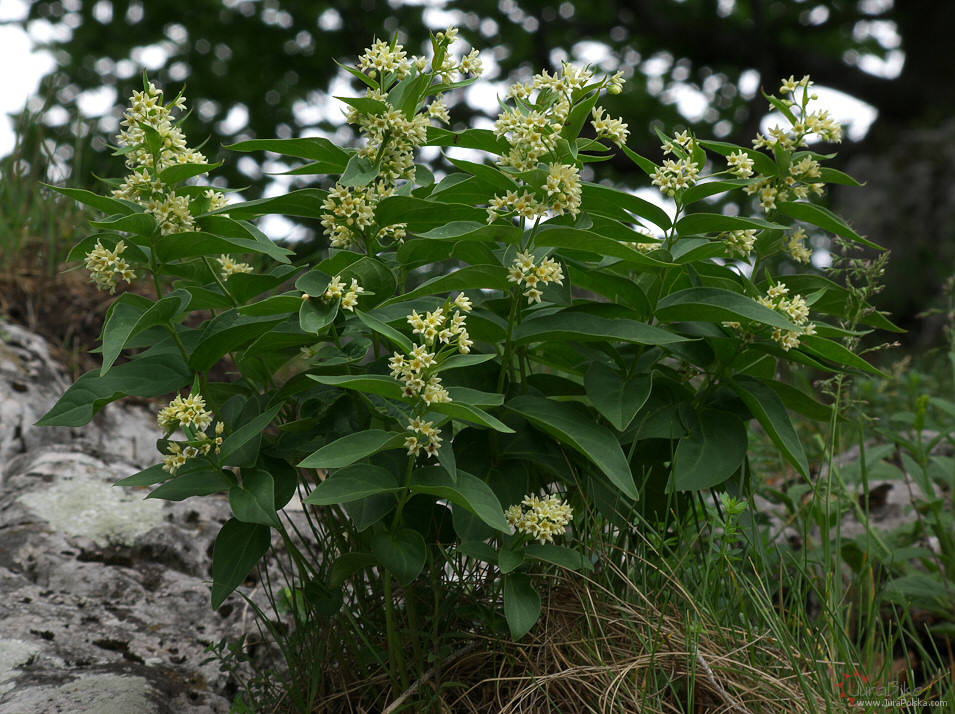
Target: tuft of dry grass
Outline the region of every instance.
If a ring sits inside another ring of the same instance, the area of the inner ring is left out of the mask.
[[[806,692],[799,677],[810,677],[815,663],[807,662],[806,671],[797,673],[769,634],[755,637],[745,631],[717,622],[694,606],[693,601],[674,578],[667,578],[672,589],[667,609],[660,608],[658,594],[643,592],[613,565],[612,575],[622,587],[612,589],[578,573],[563,573],[553,578],[545,600],[542,620],[522,642],[488,641],[445,669],[444,675],[448,680],[468,683],[462,690],[443,697],[445,708],[434,711],[557,714],[608,714],[618,712],[693,712],[697,714],[828,711],[825,696]]]

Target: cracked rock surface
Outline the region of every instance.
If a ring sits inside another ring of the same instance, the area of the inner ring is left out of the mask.
[[[143,406],[109,405],[91,424],[80,429],[32,426],[68,387],[68,379],[50,357],[44,340],[18,327],[0,321],[0,714],[223,714],[229,710],[229,682],[216,663],[202,665],[207,644],[239,635],[245,614],[236,597],[215,613],[210,606],[211,551],[215,535],[230,515],[227,499],[206,498],[175,502],[144,500],[146,490],[115,488],[113,483],[155,462],[156,425],[153,411]]]

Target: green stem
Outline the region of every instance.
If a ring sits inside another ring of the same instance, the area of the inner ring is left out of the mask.
[[[504,350],[501,362],[501,368],[497,384],[497,393],[502,392],[509,363],[512,357],[513,349],[512,338],[513,330],[516,324],[521,305],[519,289],[515,289],[512,293],[513,298],[510,312],[508,318],[507,329],[504,344]]]
[[[386,626],[386,636],[389,659],[390,676],[396,696],[408,688],[408,676],[405,670],[403,654],[398,630],[396,624],[392,580],[392,576],[389,570],[383,568],[382,575],[384,583],[384,599]]]
[[[213,276],[213,277],[220,288],[229,299],[235,307],[238,307],[239,303],[230,293],[220,275],[220,271],[214,269],[208,256],[202,256],[202,260]]]

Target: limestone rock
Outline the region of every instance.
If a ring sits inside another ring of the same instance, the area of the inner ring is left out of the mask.
[[[44,340],[16,326],[0,323],[0,714],[224,714],[229,710],[230,684],[216,663],[204,664],[207,644],[237,637],[253,620],[235,597],[215,613],[210,606],[211,550],[217,531],[231,514],[227,499],[214,497],[176,502],[144,500],[147,490],[117,488],[111,484],[157,461],[155,442],[158,435],[153,407],[112,404],[85,428],[40,428],[33,425],[68,387],[68,379],[51,359]]]

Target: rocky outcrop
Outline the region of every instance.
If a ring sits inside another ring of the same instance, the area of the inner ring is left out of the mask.
[[[68,379],[51,359],[43,339],[15,326],[0,322],[0,714],[215,714],[228,712],[228,682],[216,663],[204,664],[207,644],[239,634],[244,616],[241,599],[233,597],[216,613],[210,607],[211,548],[217,531],[230,514],[226,499],[204,498],[175,503],[143,499],[147,491],[112,487],[113,483],[155,462],[156,425],[151,407],[111,404],[83,429],[39,428],[32,425],[68,387]]]

